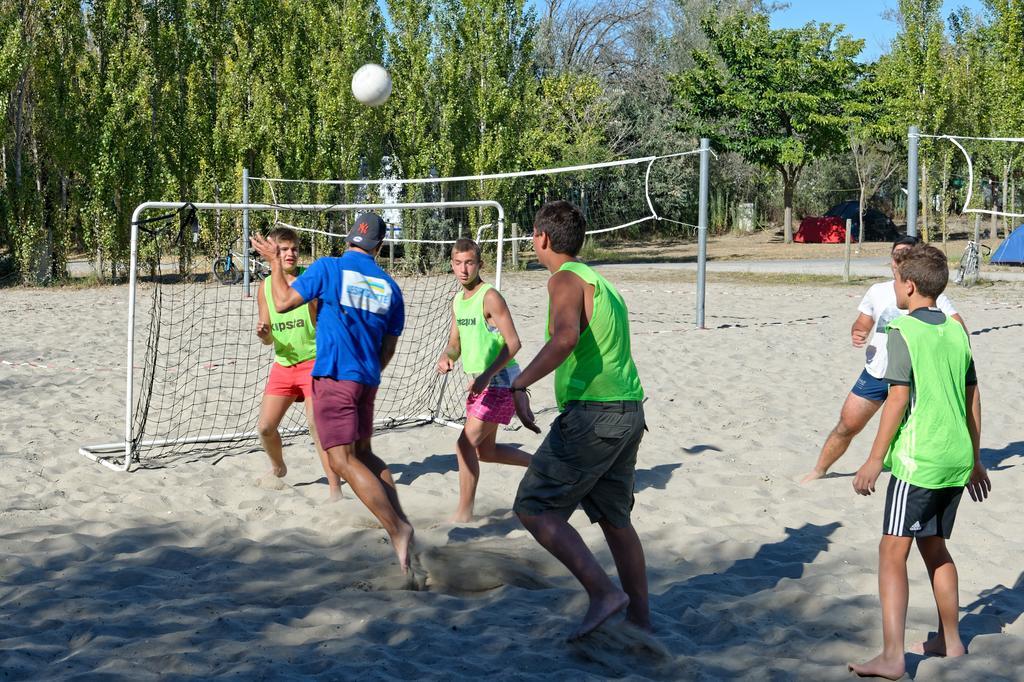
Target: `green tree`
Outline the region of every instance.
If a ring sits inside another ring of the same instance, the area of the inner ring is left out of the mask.
[[[437,163],[437,106],[427,95],[435,86],[436,78],[431,55],[433,36],[431,20],[431,11],[434,3],[428,0],[388,0],[388,9],[393,28],[386,36],[389,69],[393,80],[393,91],[389,104],[391,136],[389,146],[403,177],[425,177]]]
[[[907,125],[917,124],[924,134],[934,134],[943,129],[950,110],[942,91],[945,62],[943,57],[946,41],[941,18],[942,0],[900,0],[894,17],[900,27],[889,54],[879,60],[878,76],[881,87],[887,92],[892,106],[898,117]],[[929,139],[922,139],[919,146],[921,175],[922,217],[922,237],[928,240],[930,217],[931,171],[934,159],[934,145]]]
[[[859,191],[859,208],[860,242],[864,242],[865,224],[864,217],[868,202],[888,179],[895,173],[905,159],[898,151],[903,131],[891,108],[885,91],[875,79],[872,66],[867,67],[856,85],[855,95],[847,106],[850,116],[849,147],[857,175]]]
[[[518,169],[526,154],[521,143],[523,131],[529,130],[537,102],[537,86],[533,76],[532,49],[535,21],[524,0],[446,0],[437,6],[435,25],[439,43],[439,52],[435,58],[439,65],[441,79],[434,90],[442,99],[440,136],[451,141],[443,153],[441,162],[448,161],[453,167],[440,170],[480,173]]]
[[[375,0],[361,0],[345,2],[334,0],[320,17],[315,33],[319,36],[312,48],[319,57],[314,77],[319,81],[315,93],[318,115],[318,165],[321,175],[336,177],[358,178],[361,166],[373,177],[379,173],[386,135],[394,105],[390,102],[378,108],[370,108],[354,100],[350,87],[353,74],[363,63],[384,63],[385,29],[383,16]],[[299,69],[306,58],[299,52],[295,68]]]
[[[793,194],[803,168],[812,160],[842,151],[847,145],[847,132],[850,122],[848,107],[861,67],[855,60],[864,43],[841,34],[841,27],[810,23],[800,29],[770,29],[767,15],[738,13],[722,19],[708,13],[701,22],[709,43],[709,49],[693,51],[694,68],[678,75],[673,83],[682,127],[713,139],[717,147],[740,153],[747,161],[776,170],[782,178],[785,240],[791,243]]]
[[[93,127],[89,174],[90,194],[86,209],[91,230],[88,241],[99,249],[98,270],[104,272],[104,260],[109,258],[111,274],[115,276],[127,261],[131,215],[135,206],[145,200],[163,196],[163,170],[154,135],[153,84],[155,77],[144,33],[145,21],[138,4],[129,0],[93,0],[86,5],[86,24],[94,45],[87,88],[87,118]]]
[[[992,81],[993,118],[992,135],[999,137],[1019,137],[1024,127],[1024,37],[1024,0],[988,0],[988,5],[993,17],[990,34],[993,45],[991,57],[994,62],[994,77]],[[1015,176],[1014,169],[1022,160],[1021,145],[1013,143],[995,143],[993,151],[1001,163],[1004,209],[1016,213],[1015,196],[1015,187],[1011,187],[1011,178]],[[1007,216],[1004,220],[1004,231],[1012,229]],[[993,237],[995,233],[996,221],[993,215]]]
[[[14,113],[19,107],[19,87],[27,55],[26,45],[22,38],[24,34],[23,16],[16,2],[0,2],[0,94],[0,121],[3,125],[0,141],[0,243],[8,250],[16,233],[15,216],[16,189],[17,185],[13,176],[15,136]]]
[[[35,3],[23,3],[18,12],[7,3],[0,12],[5,18],[4,43],[0,51],[0,79],[11,89],[2,107],[6,124],[2,154],[4,199],[0,201],[0,217],[4,223],[5,243],[10,244],[14,261],[26,283],[48,283],[63,276],[77,216],[71,209],[76,182],[80,182],[84,151],[80,133],[85,124],[82,109],[82,69],[85,41],[79,6],[72,0],[45,0]]]

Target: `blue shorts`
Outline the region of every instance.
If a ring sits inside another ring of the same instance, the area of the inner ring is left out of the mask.
[[[887,399],[889,385],[885,380],[877,378],[868,373],[865,368],[862,372],[851,391],[853,394],[871,401],[883,402]]]

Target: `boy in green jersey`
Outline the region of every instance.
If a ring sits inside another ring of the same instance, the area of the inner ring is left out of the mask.
[[[641,628],[651,629],[643,546],[631,522],[637,453],[645,428],[642,388],[632,356],[627,306],[618,291],[606,279],[576,258],[585,238],[586,220],[577,206],[565,201],[552,201],[539,208],[534,220],[533,244],[539,262],[552,274],[548,281],[549,306],[545,345],[511,385],[518,415],[524,425],[538,433],[525,388],[554,371],[555,395],[560,412],[521,481],[513,508],[529,533],[571,571],[587,591],[590,606],[570,640],[585,636],[620,611],[626,610],[626,620]],[[580,505],[591,521],[599,524],[613,557],[622,587],[614,584],[568,519]]]
[[[854,477],[853,487],[858,494],[870,495],[884,466],[891,470],[879,549],[879,589],[883,621],[883,652],[864,664],[849,664],[849,669],[859,675],[899,679],[905,672],[905,629],[909,590],[906,559],[915,540],[928,570],[939,616],[938,633],[918,648],[920,653],[954,657],[967,653],[959,636],[958,573],[945,544],[951,533],[962,491],[965,487],[976,502],[986,498],[992,487],[979,455],[980,429],[980,407],[971,409],[978,386],[968,338],[962,325],[948,317],[935,305],[948,280],[948,266],[944,254],[933,246],[918,245],[905,254],[895,273],[897,305],[911,312],[890,322],[887,331],[888,366],[885,377],[890,386],[870,456]]]
[[[450,372],[461,355],[463,369],[473,377],[467,387],[466,422],[456,444],[459,467],[460,493],[458,507],[452,519],[455,523],[472,520],[476,490],[479,477],[479,461],[528,466],[531,455],[515,447],[496,444],[496,434],[499,424],[508,424],[515,411],[510,387],[520,368],[513,358],[521,346],[508,306],[500,292],[480,279],[481,253],[479,245],[471,239],[460,238],[453,246],[451,256],[452,271],[462,287],[453,300],[449,342],[436,367],[441,374]]]
[[[283,487],[281,479],[287,474],[287,467],[284,462],[279,427],[284,415],[295,401],[304,402],[307,423],[329,485],[329,501],[341,499],[340,478],[331,468],[326,452],[321,447],[313,419],[312,370],[316,355],[315,334],[316,300],[285,313],[279,313],[266,304],[271,282],[269,278],[257,290],[258,318],[256,333],[261,343],[275,346],[275,361],[271,368],[261,407],[257,428],[263,447],[271,462],[271,472],[257,482],[262,486]],[[275,228],[266,237],[276,244],[285,269],[285,275],[290,284],[304,270],[298,266],[298,236],[293,230],[286,228]]]

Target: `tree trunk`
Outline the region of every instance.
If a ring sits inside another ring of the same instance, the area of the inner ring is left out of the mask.
[[[859,202],[858,213],[859,211],[858,226],[859,233],[858,246],[858,255],[860,251],[860,248],[864,241],[865,225],[864,217],[865,213],[865,202],[866,188],[863,180],[860,183]]]
[[[1015,199],[1016,195],[1016,183],[1015,178],[1011,173],[1010,182],[1010,191],[1008,197],[1004,201],[1004,205],[1008,205],[1008,212],[1015,214],[1016,212],[1016,203]],[[1011,233],[1014,227],[1011,222]]]
[[[921,179],[920,188],[921,212],[922,222],[920,230],[920,236],[923,241],[927,242],[929,238],[929,232],[928,228],[930,220],[931,194],[929,182],[928,163],[926,162],[921,164]]]
[[[33,232],[39,231],[32,243],[27,246],[31,253],[31,265],[30,272],[33,284],[42,285],[49,283],[52,270],[53,233],[52,224],[52,213],[49,209],[47,198],[44,188],[43,168],[40,162],[38,139],[32,130],[30,131],[33,162],[35,173],[36,200],[41,204],[38,211],[32,211],[34,219],[42,224],[33,225]]]
[[[947,241],[948,228],[947,219],[948,215],[947,196],[949,181],[951,158],[951,154],[947,155],[945,153],[942,162],[942,170],[940,178],[940,203],[939,207],[940,213],[939,219],[943,246],[943,250],[945,253]]]
[[[998,224],[996,212],[997,210],[997,205],[994,188],[993,188],[991,205],[990,224],[990,237],[995,240],[998,240]]]
[[[784,242],[788,244],[793,243],[792,213],[794,189],[795,181],[783,174],[784,186]]]
[[[90,228],[92,231],[95,242],[95,260],[94,269],[97,275],[100,284],[107,284],[105,272],[105,257],[102,245],[102,232],[100,224],[99,211],[94,211],[90,216]]]
[[[1004,212],[1008,210],[1009,184],[1009,178],[1011,167],[1011,161],[1005,161],[1003,167],[1002,190],[1002,204],[1001,208]],[[1003,231],[1007,236],[1012,228],[1010,216],[1005,216],[1003,220]]]

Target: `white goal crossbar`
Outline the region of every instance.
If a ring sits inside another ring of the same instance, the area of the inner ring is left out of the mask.
[[[497,213],[497,251],[495,277],[495,286],[500,289],[505,216],[505,212],[500,202],[487,200],[469,200],[411,203],[295,204],[175,202],[144,202],[134,209],[131,223],[128,298],[125,422],[124,441],[82,446],[78,453],[113,470],[125,472],[130,470],[133,457],[133,403],[138,247],[138,235],[142,213],[152,209],[175,210],[190,208],[200,211],[250,211],[259,212],[282,211],[307,212],[342,212],[346,211],[465,208],[494,208]],[[192,436],[184,438],[143,441],[137,445],[146,447],[207,442],[226,442],[254,436],[255,431]],[[422,415],[420,421],[434,421],[433,415]],[[249,245],[243,243],[243,252],[248,255]],[[117,462],[114,457],[123,457],[123,462]]]

